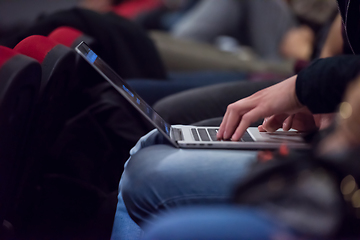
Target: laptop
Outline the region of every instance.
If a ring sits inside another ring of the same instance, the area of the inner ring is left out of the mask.
[[[201,127],[182,125],[177,125],[173,126],[168,123],[134,91],[130,87],[122,78],[93,51],[83,41],[75,49],[95,70],[101,74],[104,78],[108,82],[143,115],[149,120],[170,143],[179,148],[205,148],[228,149],[277,149],[281,144],[285,144],[290,148],[296,148],[301,149],[310,147],[304,142],[302,133],[295,131],[286,132],[281,130],[274,133],[259,132],[256,127],[249,127],[240,141],[219,141],[216,137],[219,127]]]

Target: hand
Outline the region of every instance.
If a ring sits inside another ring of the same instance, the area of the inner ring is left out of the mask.
[[[315,39],[315,35],[313,31],[308,27],[302,24],[302,26],[295,28],[289,30],[284,36],[280,45],[280,52],[284,57],[292,59],[309,60],[311,56],[313,49],[313,44]]]
[[[294,115],[290,115],[290,116],[286,114],[274,115],[270,117],[265,118],[263,124],[258,127],[259,131],[264,132],[273,132],[280,128],[286,131],[290,130],[291,128],[295,129],[299,131],[306,132],[314,131],[314,130],[327,128],[332,122],[335,114],[312,114],[306,107],[298,113]]]
[[[217,135],[218,139],[230,139],[234,141],[238,141],[249,126],[258,119],[268,117],[277,114],[286,114],[291,115],[300,112],[303,107],[298,100],[295,92],[296,80],[297,75],[268,88],[262,90],[248,97],[229,105],[225,114]]]
[[[99,12],[104,13],[110,11],[111,11],[112,5],[112,1],[108,0],[100,0],[102,1],[96,0],[84,0],[80,1],[79,5],[84,8]]]
[[[315,121],[314,117],[311,113],[307,108],[303,108],[300,112],[292,115],[284,114],[274,115],[270,117],[264,119],[264,120],[263,124],[258,127],[259,131],[264,132],[274,132],[278,129],[281,128],[285,131],[292,129],[290,128],[295,129],[302,132],[307,132],[316,130],[318,128]]]

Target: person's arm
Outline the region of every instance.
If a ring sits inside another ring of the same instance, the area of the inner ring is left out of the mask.
[[[334,20],[331,27],[320,55],[320,58],[332,57],[333,56],[339,55],[343,53],[343,47],[342,26],[342,22],[340,14],[338,14],[336,18]]]
[[[347,84],[355,78],[360,68],[360,56],[353,56],[339,56],[331,58],[319,59],[307,68],[300,72],[298,76],[294,76],[282,82],[258,92],[246,98],[229,105],[222,121],[217,137],[220,139],[231,139],[237,141],[251,124],[261,118],[272,117],[279,122],[279,119],[275,116],[280,116],[283,122],[289,115],[309,112],[308,108],[313,113],[326,113],[334,111],[342,98]]]
[[[301,71],[298,75],[296,86],[296,94],[300,103],[308,107],[313,114],[334,112],[337,106],[343,98],[343,95],[348,84],[351,81],[356,77],[360,70],[360,56],[354,55],[343,55],[330,58],[316,60],[308,67]]]

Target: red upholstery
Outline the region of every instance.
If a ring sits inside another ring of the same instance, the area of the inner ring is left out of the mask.
[[[112,11],[117,14],[124,17],[129,18],[133,18],[137,16],[139,14],[145,11],[148,11],[154,9],[158,7],[162,4],[160,0],[134,0],[130,1],[126,1],[114,7]]]
[[[28,37],[24,39],[15,46],[14,49],[15,50],[22,54],[26,55],[35,59],[39,62],[42,63],[49,51],[59,44],[52,40],[47,37],[38,35],[34,35]]]
[[[84,34],[82,32],[76,29],[69,27],[59,27],[50,33],[48,36],[51,40],[55,41],[68,47],[71,47],[75,40]]]
[[[5,63],[11,58],[17,54],[18,54],[17,52],[13,50],[3,46],[0,46],[0,69],[4,63]]]

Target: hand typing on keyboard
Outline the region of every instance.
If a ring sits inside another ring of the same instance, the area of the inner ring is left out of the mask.
[[[240,100],[234,103],[229,105],[225,114],[218,133],[216,138],[224,140],[229,139],[233,141],[238,141],[252,123],[262,118],[269,117],[273,115],[279,115],[288,116],[303,111],[304,108],[298,100],[295,89],[297,75],[290,78],[270,87],[257,92],[249,97]]]

